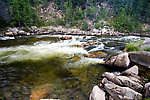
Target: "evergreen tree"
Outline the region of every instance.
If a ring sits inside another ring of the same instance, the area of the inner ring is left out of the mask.
[[[33,7],[32,7],[30,2],[28,1],[30,0],[14,0],[11,2],[11,7],[10,5],[11,9],[12,13],[11,11],[11,17],[12,21],[11,23],[12,25],[21,26],[31,25],[35,24],[36,20],[37,20],[37,16],[35,11],[37,10]]]

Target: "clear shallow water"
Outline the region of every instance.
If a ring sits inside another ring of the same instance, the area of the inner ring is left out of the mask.
[[[0,38],[0,98],[7,97],[5,98],[13,99],[28,100],[33,90],[44,88],[50,88],[50,92],[47,98],[57,98],[63,100],[73,99],[74,100],[87,100],[90,92],[92,88],[95,84],[98,84],[101,74],[106,71],[110,71],[103,66],[99,64],[104,60],[104,58],[100,59],[92,58],[88,58],[84,57],[84,54],[88,54],[90,52],[101,51],[105,52],[110,55],[122,52],[126,43],[132,41],[139,41],[146,38],[143,38],[131,36],[125,37],[88,37],[84,39],[82,36],[73,36],[72,40],[61,41],[57,41],[59,36],[35,36],[33,37],[31,36],[29,37]],[[99,45],[96,45],[84,48],[79,48],[74,45],[80,45],[89,40],[93,40],[99,42]],[[78,60],[73,59],[74,57],[79,58]]]

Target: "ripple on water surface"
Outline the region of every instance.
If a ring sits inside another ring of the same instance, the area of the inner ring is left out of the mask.
[[[18,37],[14,40],[0,41],[1,45],[0,52],[0,98],[6,97],[10,99],[20,99],[24,100],[29,98],[29,97],[34,91],[46,88],[50,88],[50,93],[48,94],[48,98],[58,98],[62,100],[75,99],[83,100],[87,100],[89,96],[90,91],[94,85],[98,83],[101,75],[103,72],[108,71],[104,66],[97,64],[103,62],[103,59],[89,58],[84,57],[84,54],[88,54],[88,52],[101,51],[106,51],[107,53],[111,52],[117,52],[121,51],[119,46],[123,45],[125,39],[118,40],[122,38],[115,38],[93,37],[88,37],[84,39],[80,36],[75,36],[72,40],[62,41],[56,41],[59,37],[47,36],[40,36],[36,37]],[[95,45],[88,48],[78,48],[73,45],[80,45],[92,39],[99,42],[99,46]],[[113,42],[113,45],[109,44]],[[80,59],[74,59],[78,57]]]

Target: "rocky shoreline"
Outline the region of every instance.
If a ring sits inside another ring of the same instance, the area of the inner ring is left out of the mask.
[[[67,28],[60,26],[58,27],[50,26],[37,28],[36,26],[32,26],[30,27],[14,28],[9,28],[6,32],[2,31],[4,32],[0,32],[0,36],[2,37],[3,36],[19,36],[26,35],[24,36],[37,35],[46,35],[44,34],[56,35],[60,34],[61,35],[78,35],[93,36],[125,36],[129,35],[140,36],[150,36],[150,33],[149,32],[141,33],[123,33],[116,31],[113,30],[115,29],[108,29],[104,28],[98,29],[93,29],[90,31],[84,31],[79,29]]]
[[[116,56],[113,56],[103,64],[111,68],[124,68],[128,69],[124,71],[116,75],[116,74],[109,72],[104,72],[102,76],[103,78],[99,85],[100,86],[96,85],[94,86],[90,95],[90,100],[142,100],[142,98],[150,98],[150,80],[145,80],[145,78],[139,75],[139,68],[137,65],[144,65],[142,66],[146,67],[148,71],[150,69],[148,65],[149,65],[149,62],[146,61],[150,61],[150,55],[149,57],[150,52],[145,52],[141,51],[143,52],[132,52],[126,53],[128,52],[122,53]],[[132,62],[138,64],[133,66],[130,68],[129,68],[130,66],[128,65]],[[139,57],[140,55],[140,59]]]

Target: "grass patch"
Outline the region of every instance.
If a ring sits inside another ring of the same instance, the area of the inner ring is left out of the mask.
[[[126,48],[125,46],[126,51],[130,52],[133,51],[140,51],[139,45],[135,43],[130,43],[126,44]]]
[[[140,40],[142,41],[135,42],[131,42],[126,44],[125,49],[125,50],[129,52],[136,51],[144,51],[142,50],[147,51],[149,50],[150,52],[150,48],[141,49],[141,46],[144,40]]]

